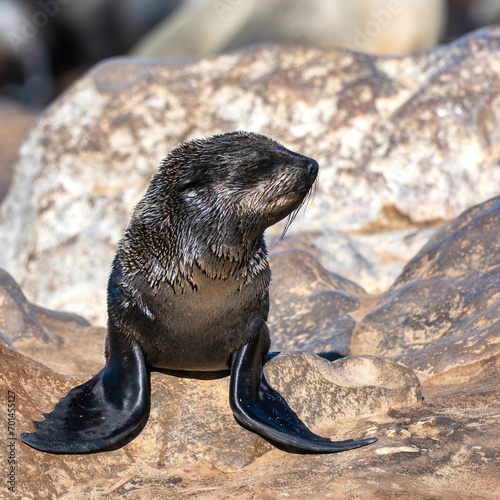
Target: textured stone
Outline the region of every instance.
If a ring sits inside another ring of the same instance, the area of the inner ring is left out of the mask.
[[[369,447],[334,455],[296,455],[282,452],[238,425],[232,417],[228,402],[228,378],[205,380],[175,377],[158,371],[152,374],[152,409],[147,425],[139,436],[123,448],[110,452],[87,455],[51,455],[38,452],[16,441],[16,492],[19,497],[43,499],[104,498],[240,498],[254,495],[261,498],[312,498],[361,496],[380,499],[404,495],[408,499],[457,498],[496,498],[499,492],[497,479],[500,469],[495,457],[500,444],[499,401],[500,355],[478,362],[474,373],[457,367],[444,373],[441,379],[423,389],[424,404],[417,404],[420,392],[415,376],[410,369],[388,358],[370,357],[351,357],[332,363],[307,353],[295,353],[276,357],[265,366],[266,376],[290,401],[291,406],[318,432],[338,438],[355,438],[365,435],[376,435],[380,440]],[[31,419],[42,419],[42,413],[50,410],[63,393],[88,377],[63,376],[9,348],[0,346],[0,418],[5,422],[6,396],[8,389],[16,394],[16,434],[31,428]],[[67,346],[58,351],[63,357],[68,354]]]
[[[102,364],[105,329],[91,327],[87,321],[77,315],[63,312],[55,312],[32,304],[27,300],[18,284],[6,271],[0,269],[0,343],[18,351],[34,359],[38,359],[51,368],[67,374],[75,374],[98,370]]]
[[[264,47],[203,61],[169,64],[121,60],[98,67],[71,90],[39,121],[22,151],[13,189],[2,209],[0,254],[15,277],[23,280],[22,290],[7,273],[0,273],[0,417],[6,423],[7,390],[16,392],[16,434],[30,429],[32,418],[40,419],[66,391],[101,368],[105,329],[92,327],[80,317],[35,306],[40,300],[70,310],[81,301],[89,311],[105,305],[105,282],[117,239],[159,160],[173,144],[188,137],[237,128],[268,132],[293,148],[317,158],[323,164],[318,192],[307,212],[294,223],[283,246],[303,245],[320,261],[301,250],[278,253],[271,258],[274,273],[269,324],[275,348],[337,353],[356,354],[332,363],[306,352],[284,353],[265,364],[266,376],[314,431],[339,439],[377,436],[380,441],[368,447],[334,455],[288,455],[236,424],[228,405],[228,377],[200,379],[156,372],[152,376],[152,407],[149,421],[139,436],[120,450],[92,455],[60,456],[39,453],[17,441],[17,493],[23,498],[316,498],[495,499],[500,497],[498,451],[500,447],[499,256],[500,198],[484,202],[444,225],[462,210],[498,193],[498,58],[500,31],[493,28],[436,50],[399,58],[375,58],[355,53],[292,48]],[[271,245],[279,238],[279,227],[268,235]],[[384,288],[394,284],[379,297],[365,293]],[[420,388],[412,367],[423,382]]]
[[[270,329],[272,341],[272,350],[306,350],[332,355],[348,355],[352,332],[356,322],[349,313],[360,308],[360,297],[366,297],[364,290],[360,287],[340,276],[330,272],[323,268],[318,261],[305,251],[295,250],[288,250],[272,254],[270,259],[273,275],[272,285],[270,291],[270,311],[268,325]]]
[[[351,352],[355,354],[367,353],[388,356],[396,356],[406,364],[414,368],[422,379],[443,372],[457,365],[467,365],[500,353],[500,196],[466,211],[460,217],[444,225],[427,244],[405,267],[402,273],[391,288],[379,298],[374,309],[366,315],[352,339]]]
[[[111,452],[88,455],[60,456],[40,453],[16,441],[17,473],[17,493],[24,498],[189,498],[276,497],[319,498],[334,496],[382,499],[401,496],[410,499],[457,498],[498,498],[500,466],[495,456],[500,445],[500,387],[500,355],[499,351],[471,349],[472,361],[451,367],[441,362],[430,345],[418,354],[436,367],[422,388],[412,369],[393,359],[376,356],[352,356],[331,362],[306,352],[285,353],[271,359],[264,367],[266,377],[314,432],[337,439],[377,436],[380,441],[368,447],[334,455],[292,455],[279,450],[235,422],[228,403],[228,374],[207,374],[200,378],[157,372],[152,373],[152,402],[149,420],[140,434],[126,446]],[[47,311],[29,303],[14,280],[4,271],[0,281],[0,323],[6,346],[0,346],[0,419],[6,421],[6,393],[12,390],[16,395],[16,433],[32,429],[30,421],[39,419],[71,388],[85,380],[101,366],[104,330],[90,327],[79,317]],[[272,299],[274,330],[278,332],[278,342],[289,334],[300,347],[323,347],[327,341],[338,347],[347,332],[341,330],[346,317],[356,320],[369,309],[362,326],[381,308],[355,284],[325,270],[313,257],[302,251],[285,251],[271,257],[275,272],[274,290],[291,301]],[[471,274],[479,280],[498,267],[496,258],[499,198],[469,210],[443,228],[407,266],[393,289],[404,289],[416,282],[431,279],[466,281]],[[497,317],[486,314],[493,288],[482,287],[468,293],[478,309],[475,314],[494,341]],[[439,291],[425,302],[424,314],[416,315],[439,349],[441,338],[435,338],[432,320],[443,299]],[[389,326],[396,315],[406,313],[404,308],[383,317]],[[399,339],[400,329],[388,330],[384,341],[391,345],[389,335]],[[37,361],[67,373],[86,373],[77,377],[54,372]],[[466,309],[462,317],[463,325],[470,323]],[[329,298],[345,295],[346,303]],[[321,341],[314,340],[315,322]],[[411,364],[412,352],[404,361]],[[296,324],[286,318],[291,313]]]
[[[35,120],[36,113],[13,103],[6,101],[0,99],[0,203],[5,198],[13,176],[14,165],[16,161],[18,150],[25,136]]]
[[[140,473],[142,485],[152,481],[163,491],[185,478],[185,466],[203,475],[203,480],[224,477],[251,465],[270,452],[276,453],[275,448],[263,439],[238,425],[229,406],[229,380],[226,374],[213,374],[176,376],[155,371],[151,377],[152,399],[149,419],[141,433],[130,443],[115,451],[91,455],[61,456],[39,453],[16,440],[18,463],[18,492],[29,498],[62,498],[65,494],[80,496],[92,489],[99,495],[120,490],[120,486]],[[419,381],[411,370],[388,358],[354,357],[333,363],[308,353],[277,356],[266,364],[264,372],[276,389],[289,398],[291,407],[318,433],[340,439],[363,437],[367,432],[366,418],[385,417],[388,411],[404,406],[419,406],[421,398]],[[2,401],[9,390],[16,394],[16,431],[20,432],[32,430],[31,421],[41,419],[69,389],[89,378],[90,374],[76,377],[60,374],[8,347],[0,346],[0,388]],[[75,355],[79,355],[83,372],[87,365],[82,347],[71,342],[76,336],[92,342],[93,328],[54,314],[52,321],[54,330],[64,325],[69,341],[51,344],[52,352],[31,350],[32,356],[47,364],[53,364],[54,354],[62,358],[78,360]],[[30,321],[32,313],[23,300],[10,303],[1,302],[2,318],[11,315]],[[0,417],[6,422],[6,404],[1,404]],[[15,286],[9,282],[6,290],[12,290]]]
[[[105,289],[112,258],[133,206],[138,202],[161,158],[177,143],[192,137],[237,129],[268,133],[293,149],[317,159],[321,165],[318,192],[306,211],[298,216],[289,233],[301,247],[311,249],[331,271],[344,275],[371,293],[384,292],[400,273],[403,266],[442,222],[456,217],[465,208],[496,195],[500,181],[498,137],[500,65],[500,28],[491,28],[473,34],[449,45],[400,57],[376,57],[354,51],[272,46],[264,46],[203,60],[172,63],[119,58],[99,65],[76,84],[40,118],[21,150],[13,186],[0,211],[0,265],[12,272],[30,298],[44,307],[74,311],[103,325],[105,321]],[[268,231],[270,238],[280,233],[282,225]]]
[[[350,418],[362,416],[369,417],[382,414],[394,407],[418,405],[422,399],[419,382],[413,370],[388,358],[369,356],[348,357],[332,362],[306,352],[296,352],[289,355],[281,355],[275,358],[265,366],[265,373],[271,385],[277,388],[293,409],[297,411],[306,424],[319,432],[332,425],[331,420],[332,416],[341,421],[336,425],[339,431],[342,427],[342,421]]]

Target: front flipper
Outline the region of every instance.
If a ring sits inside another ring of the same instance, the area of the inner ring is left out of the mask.
[[[111,447],[129,435],[147,418],[149,410],[149,375],[141,348],[133,341],[126,346],[115,345],[111,346],[107,364],[99,373],[90,380],[72,390],[59,401],[52,412],[44,415],[45,421],[33,422],[37,432],[21,434],[21,441],[38,450],[53,453],[82,453],[100,451]]]
[[[312,433],[291,409],[281,395],[270,386],[264,376],[262,369],[261,333],[233,354],[230,387],[230,403],[236,420],[244,426],[272,441],[282,444],[292,451],[314,453],[332,453],[361,447],[376,442],[376,437],[358,441],[351,440],[335,442]]]

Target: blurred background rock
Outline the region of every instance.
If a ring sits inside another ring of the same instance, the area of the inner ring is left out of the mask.
[[[237,0],[0,0],[0,95],[32,107],[44,106],[91,66],[104,58],[129,53],[150,57],[180,57],[212,54],[235,49],[252,43],[271,42],[301,44],[325,47],[346,46],[374,54],[392,54],[427,48],[451,40],[477,28],[497,22],[500,18],[500,0],[351,0],[313,0],[306,2],[295,0],[254,0],[250,2]]]
[[[289,0],[158,0],[0,0],[0,203],[4,197],[10,181],[12,166],[18,147],[37,114],[90,67],[104,58],[125,54],[149,57],[176,57],[199,56],[233,50],[252,43],[271,42],[327,47],[343,46],[375,54],[397,54],[426,48],[449,41],[477,28],[497,22],[500,18],[500,0],[351,0],[312,0],[308,2]]]

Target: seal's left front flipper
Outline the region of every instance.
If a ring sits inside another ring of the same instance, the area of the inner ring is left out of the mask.
[[[378,440],[373,438],[357,441],[352,440],[335,442],[312,433],[291,409],[281,395],[268,384],[262,371],[261,334],[234,353],[231,367],[230,402],[235,417],[242,425],[275,442],[280,443],[292,451],[311,453],[332,453],[362,447]]]
[[[132,434],[147,418],[149,407],[149,375],[140,346],[134,340],[125,347],[120,345],[119,340],[111,346],[107,365],[92,379],[73,389],[59,401],[52,412],[44,415],[45,421],[33,422],[37,432],[21,434],[21,441],[38,450],[53,453],[84,453],[108,449]]]

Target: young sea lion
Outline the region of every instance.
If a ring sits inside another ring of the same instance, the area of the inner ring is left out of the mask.
[[[108,333],[106,341],[106,365],[94,378],[70,391],[41,422],[33,422],[37,432],[21,434],[21,439],[35,449],[53,453],[83,453],[116,447],[144,424],[149,412],[150,396],[150,369],[213,371],[231,368],[230,401],[235,417],[242,425],[291,450],[306,452],[334,452],[365,446],[377,439],[335,442],[314,434],[306,427],[278,393],[269,386],[263,374],[262,365],[271,344],[266,322],[269,306],[268,290],[271,276],[263,234],[264,230],[280,220],[297,212],[316,180],[318,169],[317,161],[288,150],[272,139],[255,133],[234,132],[201,140],[191,140],[175,148],[163,162],[152,180],[144,197],[135,208],[114,260],[108,286]]]

